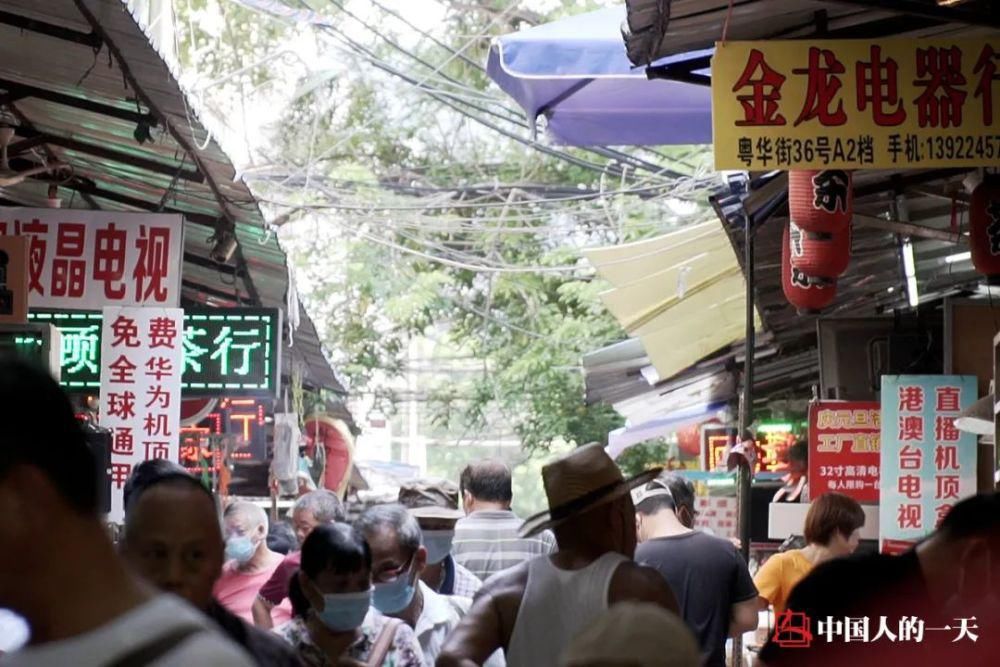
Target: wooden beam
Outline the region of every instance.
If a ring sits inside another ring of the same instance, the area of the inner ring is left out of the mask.
[[[97,51],[103,47],[103,40],[96,32],[84,33],[60,26],[33,19],[19,14],[0,10],[0,24],[5,24],[23,30],[29,31],[88,46]]]
[[[198,183],[203,183],[205,179],[203,174],[198,170],[180,169],[176,166],[151,159],[137,156],[102,146],[81,141],[73,138],[41,133],[44,138],[43,143],[86,154],[139,168],[145,170]],[[22,126],[17,131],[18,135],[24,136],[28,139],[35,139],[39,134]]]
[[[0,86],[16,99],[27,97],[32,97],[99,114],[137,123],[143,122],[155,127],[159,122],[157,118],[148,112],[142,112],[93,101],[87,99],[5,79],[0,79]]]
[[[915,0],[831,0],[837,3],[858,6],[873,10],[894,12],[906,15],[930,19],[943,24],[953,23],[976,26],[985,26],[993,28],[1000,28],[1000,14],[994,11],[980,11],[978,7],[967,7],[959,6],[951,7],[941,6],[933,2],[923,2]]]
[[[962,236],[944,230],[893,220],[888,220],[878,217],[859,214],[855,214],[853,218],[854,223],[861,227],[877,229],[901,235],[943,241],[958,245],[962,241]]]

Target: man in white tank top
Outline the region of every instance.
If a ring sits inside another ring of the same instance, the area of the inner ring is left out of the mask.
[[[632,560],[637,541],[635,519],[630,490],[653,479],[661,470],[652,470],[625,481],[616,465],[598,444],[588,444],[543,468],[542,475],[550,509],[525,521],[521,535],[528,536],[550,528],[555,532],[560,551],[550,556],[541,556],[488,578],[468,614],[452,634],[437,662],[438,667],[468,667],[481,665],[497,648],[505,649],[508,667],[528,667],[558,664],[559,657],[571,641],[611,605],[624,601],[651,602],[677,614],[678,607],[672,591],[657,571],[636,565]]]

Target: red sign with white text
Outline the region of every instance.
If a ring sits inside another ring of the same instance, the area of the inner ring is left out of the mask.
[[[879,503],[881,411],[879,402],[855,402],[821,401],[811,405],[809,415],[809,477],[810,495],[814,498],[825,492],[837,492],[849,496],[862,503]]]
[[[181,216],[170,214],[135,214],[67,209],[38,209],[0,208],[0,236],[17,235],[28,237],[28,304],[30,308],[98,310],[108,305],[174,307],[179,305],[181,281],[183,223]]]

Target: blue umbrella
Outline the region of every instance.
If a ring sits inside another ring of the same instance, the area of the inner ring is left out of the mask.
[[[494,40],[490,50],[487,66],[488,75],[523,107],[534,128],[538,117],[546,118],[548,135],[556,143],[575,146],[705,144],[712,141],[710,89],[706,86],[667,80],[648,80],[645,69],[635,69],[627,59],[620,27],[625,19],[625,7],[615,7],[576,16],[523,30]],[[712,51],[700,51],[657,61],[654,66],[667,65],[709,55]]]

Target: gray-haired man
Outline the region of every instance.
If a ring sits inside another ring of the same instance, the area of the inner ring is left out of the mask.
[[[422,544],[423,538],[417,519],[401,504],[375,506],[364,512],[355,525],[363,533],[372,553],[373,605],[383,614],[400,619],[413,628],[428,664],[434,664],[446,640],[468,610],[472,601],[468,598],[438,594],[423,582],[420,577],[427,564],[427,550]],[[486,662],[490,667],[503,664],[502,658],[497,662]]]
[[[291,606],[286,603],[290,580],[298,570],[300,565],[300,552],[296,551],[286,556],[277,567],[268,581],[261,587],[253,604],[252,611],[254,623],[258,626],[269,629],[291,619]],[[292,509],[292,523],[300,544],[318,525],[345,521],[344,507],[336,494],[327,490],[319,490],[302,495]]]
[[[283,556],[269,549],[267,544],[268,520],[266,512],[259,506],[249,502],[240,502],[231,503],[226,509],[224,516],[225,556],[226,562],[213,590],[216,600],[227,609],[248,622],[253,622],[252,606],[262,585],[268,581],[283,560]]]

